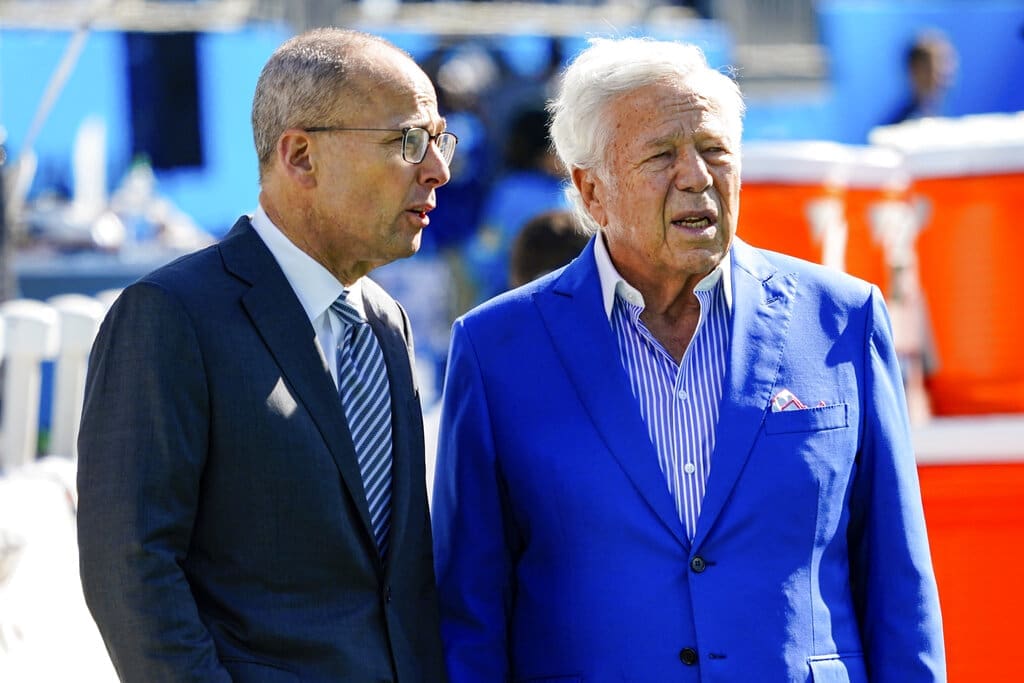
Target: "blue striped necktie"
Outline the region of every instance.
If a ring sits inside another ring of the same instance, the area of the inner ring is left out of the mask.
[[[370,326],[346,300],[349,292],[346,288],[331,307],[344,323],[337,349],[337,362],[339,393],[354,444],[375,537],[382,559],[386,555],[390,524],[392,438],[390,389],[383,354]]]

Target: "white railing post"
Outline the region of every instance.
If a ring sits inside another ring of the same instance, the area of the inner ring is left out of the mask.
[[[52,297],[47,301],[56,311],[58,316],[60,345],[55,366],[53,399],[51,410],[51,429],[47,454],[77,459],[77,437],[84,396],[85,378],[89,353],[106,308],[99,300],[81,294],[64,294]]]
[[[97,293],[95,297],[103,306],[105,312],[109,310],[118,297],[119,297],[123,290],[122,288],[112,288],[103,290]]]
[[[58,346],[57,312],[49,305],[34,300],[11,300],[0,306],[6,325],[6,364],[3,390],[2,425],[0,432],[0,469],[10,471],[35,459],[37,451],[41,381],[41,361],[54,357]]]

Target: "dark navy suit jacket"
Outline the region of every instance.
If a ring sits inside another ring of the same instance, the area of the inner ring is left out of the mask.
[[[436,556],[447,662],[452,683],[523,681],[606,683],[726,682],[909,683],[945,680],[941,624],[900,377],[885,307],[877,287],[816,265],[752,248],[737,239],[731,250],[733,298],[727,368],[710,474],[694,539],[684,531],[632,392],[603,304],[592,244],[567,268],[486,304],[456,321],[446,381],[433,503]],[[786,388],[810,408],[774,413],[770,399]]]
[[[384,352],[392,393],[394,449],[390,555],[383,564],[376,550],[358,466],[343,409],[309,321],[280,267],[244,217],[219,244],[178,260],[125,289],[102,325],[91,356],[79,444],[79,535],[82,579],[86,598],[120,676],[126,681],[385,681],[435,683],[443,679],[425,485],[421,412],[411,364],[412,342],[408,321],[398,304],[371,281],[364,288],[365,311]]]

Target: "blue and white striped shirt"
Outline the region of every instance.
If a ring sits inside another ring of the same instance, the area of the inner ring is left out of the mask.
[[[728,257],[695,287],[701,310],[698,326],[679,365],[639,319],[644,307],[642,295],[622,278],[614,268],[602,239],[597,239],[595,253],[609,320],[618,342],[621,361],[628,374],[632,389],[681,520],[690,538],[694,536],[710,468],[720,407],[729,341],[729,323],[731,304]]]

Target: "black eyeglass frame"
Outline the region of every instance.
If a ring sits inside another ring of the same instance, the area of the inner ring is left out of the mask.
[[[457,136],[448,130],[432,136],[428,130],[420,126],[413,126],[399,129],[327,126],[312,126],[301,129],[305,132],[311,133],[318,132],[402,132],[402,159],[408,163],[419,164],[425,159],[431,141],[436,145],[446,165],[450,165],[458,140]],[[418,160],[409,159],[406,154],[409,133],[415,130],[423,131],[428,136],[428,144],[423,147],[423,152]],[[441,139],[449,139],[453,141],[450,154],[444,154]]]

